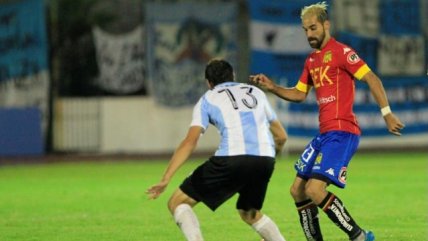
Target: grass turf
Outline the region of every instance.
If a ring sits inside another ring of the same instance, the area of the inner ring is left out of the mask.
[[[185,240],[174,223],[166,207],[167,199],[186,175],[203,161],[188,161],[176,175],[167,190],[158,200],[149,201],[144,194],[146,188],[157,182],[166,166],[166,161],[156,161],[74,162],[47,164],[0,166],[0,241],[98,241],[125,241],[149,240],[164,241]],[[328,189],[340,197],[352,215],[361,226],[373,230],[376,235],[376,240],[419,241],[428,240],[428,155],[424,153],[389,153],[372,154],[357,154],[351,163],[348,174],[348,184],[345,190],[332,187]],[[278,160],[275,172],[271,180],[263,211],[277,223],[281,231],[289,241],[305,241],[299,225],[298,217],[288,190],[295,174],[293,164],[297,156],[290,156]],[[261,240],[253,230],[241,221],[235,209],[236,196],[213,213],[202,204],[196,206],[195,211],[199,218],[205,239],[215,241],[225,240],[244,241]],[[330,222],[324,213],[320,213],[321,224],[325,240],[330,241],[348,240],[346,235]]]

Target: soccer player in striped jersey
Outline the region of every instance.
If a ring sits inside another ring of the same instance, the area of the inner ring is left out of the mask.
[[[374,98],[379,106],[389,132],[395,135],[401,135],[400,131],[404,126],[396,115],[391,112],[386,94],[381,81],[351,47],[337,41],[330,35],[330,24],[327,12],[327,6],[325,2],[320,2],[303,8],[301,12],[302,25],[310,45],[314,50],[306,59],[303,71],[296,86],[292,88],[286,88],[277,85],[263,74],[250,76],[250,80],[281,98],[285,100],[296,102],[304,101],[310,89],[314,87],[319,109],[319,119],[320,133],[308,144],[295,165],[297,173],[295,180],[290,189],[291,194],[296,204],[302,228],[307,240],[323,241],[318,216],[318,207],[322,209],[333,222],[348,235],[349,239],[353,241],[374,241],[374,234],[361,228],[352,217],[339,198],[331,192],[327,191],[327,187],[331,184],[343,189],[346,184],[347,167],[358,146],[361,132],[353,109],[355,86],[354,79],[358,79],[368,84]]]
[[[234,82],[234,75],[232,66],[224,60],[214,59],[207,64],[205,71],[205,75],[209,88],[194,107],[192,120],[187,135],[178,147],[172,157],[160,182],[147,190],[148,197],[155,200],[166,188],[174,174],[188,158],[196,146],[199,138],[211,124],[217,128],[221,136],[221,140],[217,150],[214,155],[201,165],[188,177],[184,181],[171,197],[168,203],[168,207],[174,218],[187,240],[198,241],[203,240],[198,220],[192,209],[197,203],[202,202],[214,211],[222,204],[235,194],[239,194],[236,206],[243,221],[248,224],[267,241],[285,241],[276,224],[267,216],[260,211],[262,207],[269,181],[274,169],[276,155],[280,153],[286,140],[287,135],[268,101],[264,92],[255,86]]]

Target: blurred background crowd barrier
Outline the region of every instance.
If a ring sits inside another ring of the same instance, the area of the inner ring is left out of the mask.
[[[0,156],[42,155],[52,153],[130,153],[145,154],[168,153],[172,151],[186,132],[190,122],[193,105],[206,90],[203,70],[209,58],[221,57],[230,61],[235,67],[238,82],[247,82],[248,75],[263,72],[284,85],[293,86],[299,77],[306,57],[310,50],[300,23],[300,8],[319,1],[305,0],[290,0],[276,1],[254,0],[225,1],[215,0],[182,1],[116,0],[1,0],[0,5]],[[357,94],[354,108],[363,131],[362,149],[428,148],[428,0],[328,0],[334,38],[352,46],[381,78],[389,96],[391,107],[407,125],[401,138],[390,138],[378,108],[365,84],[357,83]],[[311,95],[304,104],[290,104],[269,96],[290,136],[288,151],[301,150],[306,141],[319,130],[315,95]],[[218,137],[211,127],[199,146],[198,151],[211,151],[216,148]]]

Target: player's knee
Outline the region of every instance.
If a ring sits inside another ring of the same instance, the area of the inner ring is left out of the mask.
[[[174,212],[178,205],[179,205],[184,202],[180,199],[180,195],[177,195],[177,193],[174,193],[170,198],[167,204],[167,206],[169,210],[172,213],[170,214],[174,214]]]
[[[171,214],[174,214],[175,209],[177,206],[178,205],[174,202],[173,197],[171,197],[168,202],[167,204],[167,208],[168,208]]]
[[[260,217],[261,215],[259,211],[254,209],[252,209],[247,211],[243,210],[239,210],[239,213],[242,220],[246,223],[250,225],[251,225],[257,221]]]
[[[174,214],[175,209],[181,204],[187,204],[191,207],[195,206],[198,202],[190,197],[179,189],[177,189],[173,194],[169,200],[167,205],[169,210],[172,213],[170,214]]]
[[[317,204],[321,203],[328,193],[326,189],[328,185],[325,181],[315,179],[311,179],[305,186],[305,194],[313,201]]]
[[[317,186],[313,185],[306,185],[304,192],[306,196],[307,196],[313,200],[319,195],[322,190]]]
[[[305,192],[306,196],[307,196],[312,199],[313,199],[313,198],[317,193],[317,189],[312,186],[308,186],[305,188]]]
[[[299,192],[300,192],[298,188],[297,188],[293,185],[291,186],[289,192],[290,190],[290,195],[294,198],[298,197],[299,196]]]
[[[302,187],[296,185],[292,185],[290,188],[290,194],[293,198],[295,200],[301,200],[306,198],[304,197],[306,197],[304,188],[300,188]]]

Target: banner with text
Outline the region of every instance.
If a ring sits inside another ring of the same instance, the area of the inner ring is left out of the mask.
[[[378,65],[379,74],[383,75],[392,76],[400,75],[403,76],[419,76],[424,75],[426,71],[425,66],[425,41],[423,35],[408,35],[392,36],[390,35],[386,36],[384,35],[380,37],[378,52]]]
[[[42,114],[42,123],[44,131],[46,131],[48,116],[49,76],[48,65],[48,42],[46,34],[45,11],[44,0],[24,0],[16,2],[3,4],[0,10],[0,107],[37,107]]]
[[[387,93],[391,108],[406,126],[401,133],[405,134],[428,134],[428,95],[428,82],[426,77],[402,78],[396,77],[394,78],[383,78],[383,84]],[[313,136],[319,132],[318,121],[318,108],[313,89],[304,103],[287,103],[281,99],[277,101],[279,116],[282,122],[287,128],[290,135],[301,136]],[[372,96],[367,84],[357,81],[357,85],[354,108],[359,123],[364,136],[380,136],[389,134],[385,123],[382,117],[378,106]]]
[[[151,94],[158,103],[168,106],[182,106],[193,105],[207,89],[207,84],[204,75],[205,66],[211,58],[220,57],[228,60],[237,70],[237,6],[232,3],[211,4],[197,3],[173,3],[169,4],[151,3],[146,5],[147,42],[147,68]]]

